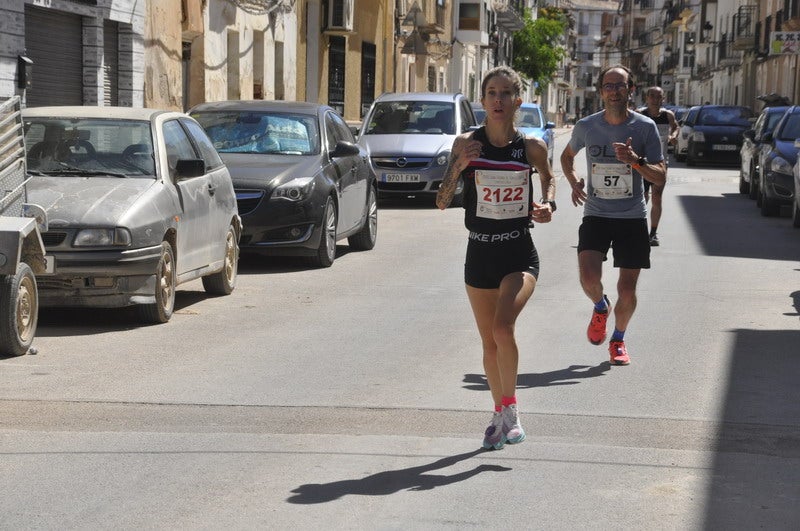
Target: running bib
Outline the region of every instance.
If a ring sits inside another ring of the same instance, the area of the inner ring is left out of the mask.
[[[591,168],[591,179],[594,196],[603,199],[620,199],[633,197],[633,178],[631,166],[627,164],[615,163],[592,163]]]
[[[513,171],[489,170],[476,170],[474,177],[477,195],[476,217],[500,220],[520,218],[528,216],[530,200],[529,172],[525,170]]]

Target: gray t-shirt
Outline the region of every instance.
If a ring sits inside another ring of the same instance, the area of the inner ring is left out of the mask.
[[[584,205],[584,215],[627,219],[646,218],[647,212],[641,175],[629,165],[622,163],[616,159],[612,143],[617,142],[625,143],[630,136],[632,140],[632,148],[635,153],[642,155],[652,164],[663,160],[662,146],[658,130],[653,120],[638,113],[632,111],[627,121],[619,125],[609,124],[605,119],[605,111],[601,111],[578,121],[574,127],[569,145],[576,154],[582,149],[586,147],[587,172],[587,200]]]

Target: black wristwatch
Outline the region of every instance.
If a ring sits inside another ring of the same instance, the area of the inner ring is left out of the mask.
[[[646,157],[640,156],[637,161],[637,165],[642,166],[646,165],[647,163]]]
[[[557,208],[556,202],[553,200],[549,200],[543,199],[542,198],[541,203],[545,204],[549,204],[552,212],[555,212]]]

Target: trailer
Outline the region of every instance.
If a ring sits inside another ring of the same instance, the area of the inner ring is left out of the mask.
[[[47,231],[47,217],[43,208],[27,203],[26,184],[28,180],[20,97],[14,97],[0,103],[0,356],[18,356],[27,353],[31,348],[37,327],[39,304],[36,274],[45,274],[47,269],[45,250],[41,234]]]

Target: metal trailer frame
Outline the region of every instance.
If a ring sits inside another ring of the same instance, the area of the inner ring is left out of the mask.
[[[35,276],[46,272],[45,249],[41,236],[47,229],[47,217],[43,208],[27,203],[26,184],[28,179],[20,98],[16,96],[0,104],[0,356],[15,356],[24,354],[30,349],[37,327],[39,302]]]

